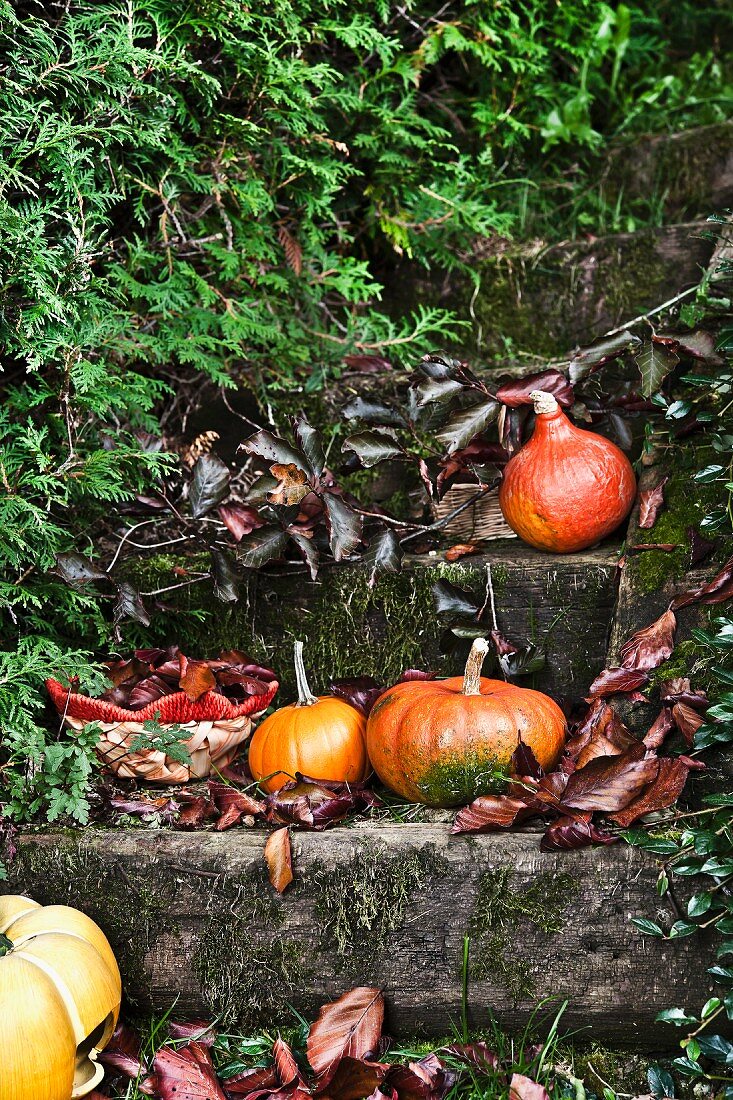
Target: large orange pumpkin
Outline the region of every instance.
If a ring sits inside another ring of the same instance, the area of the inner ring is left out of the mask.
[[[294,658],[298,696],[297,702],[279,709],[263,721],[252,736],[249,752],[249,766],[251,774],[267,791],[276,791],[299,772],[314,778],[357,783],[364,780],[370,771],[365,739],[366,718],[347,702],[332,696],[315,697],[309,689],[303,662],[303,642],[296,642]]]
[[[112,1036],[120,1010],[121,980],[115,957],[103,933],[91,919],[78,910],[60,905],[42,907],[27,897],[8,895],[0,899],[0,1100],[69,1100],[86,1095],[99,1085],[104,1070],[95,1057]]]
[[[636,479],[630,462],[617,446],[598,434],[580,429],[570,422],[551,394],[536,390],[531,395],[537,416],[534,432],[530,440],[507,464],[499,491],[499,501],[506,522],[524,541],[540,549],[560,553],[577,551],[589,547],[614,531],[629,514],[636,494]]]
[[[475,639],[462,677],[433,681],[415,681],[397,684],[379,697],[370,714],[367,729],[368,752],[375,771],[390,789],[412,802],[444,807],[463,804],[500,787],[503,781],[496,771],[507,768],[520,739],[531,748],[537,760],[546,771],[556,766],[566,737],[564,716],[555,702],[540,692],[481,677],[481,668],[489,647],[485,639]]]

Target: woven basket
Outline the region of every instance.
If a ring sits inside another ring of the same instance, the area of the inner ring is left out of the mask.
[[[486,491],[470,506],[445,525],[443,531],[452,538],[476,542],[507,538],[517,538],[516,534],[505,521],[499,505],[498,492],[495,488]],[[450,487],[443,498],[433,506],[434,517],[439,520],[452,512],[475,495],[479,486],[475,483],[456,483]]]
[[[129,711],[104,701],[73,693],[54,680],[48,680],[46,684],[52,699],[67,728],[78,731],[91,721],[98,724],[102,734],[95,749],[105,765],[120,778],[131,778],[160,783],[183,783],[208,776],[215,769],[222,769],[230,764],[252,732],[254,721],[270,704],[278,688],[277,682],[270,683],[266,694],[251,697],[241,704],[235,705],[219,693],[208,692],[192,703],[182,691],[157,700],[138,711]],[[139,734],[145,735],[144,722],[156,718],[161,726],[179,726],[192,731],[185,743],[191,757],[191,764],[184,764],[173,760],[161,751],[145,749],[133,753],[129,747]]]

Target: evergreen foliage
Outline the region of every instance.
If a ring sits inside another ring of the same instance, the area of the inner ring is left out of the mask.
[[[399,262],[470,273],[469,247],[476,236],[513,232],[518,190],[540,172],[558,180],[571,157],[583,159],[623,128],[669,128],[724,117],[728,78],[720,60],[729,26],[720,7],[646,0],[614,8],[594,0],[453,3],[275,0],[247,6],[238,0],[97,0],[40,3],[0,0],[0,334],[3,404],[0,414],[0,714],[4,757],[13,760],[12,812],[34,814],[45,798],[56,812],[84,814],[84,763],[63,764],[42,715],[41,680],[52,671],[83,675],[86,688],[99,679],[84,655],[108,648],[126,616],[142,617],[134,602],[95,565],[97,522],[113,507],[150,488],[170,462],[150,435],[204,391],[246,380],[268,401],[296,382],[316,389],[348,352],[410,358],[456,333],[458,320],[433,307],[402,318],[382,288]],[[69,802],[60,801],[42,776],[67,769]]]

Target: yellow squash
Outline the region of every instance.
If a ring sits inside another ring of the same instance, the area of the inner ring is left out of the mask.
[[[69,1100],[89,1094],[102,1080],[103,1068],[96,1060],[97,1052],[109,1042],[120,1014],[121,980],[115,957],[105,936],[90,918],[73,908],[55,905],[43,907],[29,898],[9,895],[0,899],[0,1100]]]

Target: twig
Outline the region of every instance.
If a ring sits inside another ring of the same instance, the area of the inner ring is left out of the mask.
[[[482,495],[494,486],[488,484],[480,487],[477,493],[473,495],[455,509],[433,524],[428,526],[422,526],[411,534],[400,540],[403,543],[418,537],[442,528],[454,518],[476,502]]]
[[[211,578],[211,573],[206,573],[186,581],[152,591],[139,594],[144,597],[152,597],[160,594],[192,585]]]
[[[122,537],[111,562],[105,571],[109,574],[114,566],[118,558],[124,544],[131,534],[136,530],[155,521],[151,519],[139,522],[128,529]]]
[[[646,312],[605,333],[603,338],[612,336],[624,331],[645,320],[659,313],[668,308],[697,291],[699,283],[696,285],[668,300],[653,309]]]

